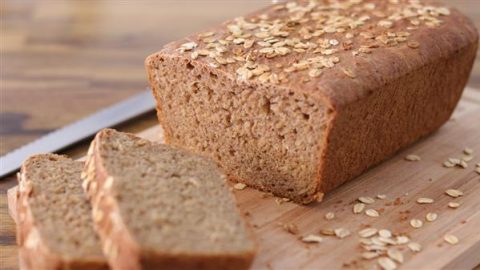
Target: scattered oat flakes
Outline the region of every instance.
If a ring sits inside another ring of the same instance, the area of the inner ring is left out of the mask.
[[[470,155],[462,157],[462,160],[466,162],[471,162],[469,161],[473,160],[474,156],[473,155]]]
[[[480,167],[477,167],[475,170],[476,173],[479,174],[480,174]]]
[[[335,235],[335,231],[332,229],[322,229],[321,231],[320,229],[320,234],[327,236],[333,236]]]
[[[356,78],[356,74],[354,72],[347,68],[343,68],[345,69],[342,69],[343,73],[347,76],[351,78]]]
[[[400,245],[405,244],[410,242],[410,239],[406,236],[397,236],[396,241],[398,245]]]
[[[423,222],[421,220],[417,219],[413,219],[411,220],[410,221],[410,225],[415,228],[421,228],[423,226]]]
[[[335,235],[335,231],[332,229],[321,229],[320,232],[320,234],[324,235],[331,236]]]
[[[373,243],[371,239],[367,238],[362,238],[359,240],[360,244],[368,246],[368,245],[372,245]]]
[[[242,183],[236,183],[234,186],[234,188],[238,190],[242,190],[246,188],[246,184]]]
[[[318,235],[310,234],[311,235],[303,236],[301,240],[306,243],[320,243],[324,240],[323,239],[322,237]]]
[[[444,192],[449,196],[453,198],[457,198],[463,196],[463,192],[459,190],[453,189],[449,189]]]
[[[419,161],[421,160],[420,156],[412,154],[410,154],[406,156],[405,159],[405,160],[410,161]]]
[[[451,168],[455,167],[455,164],[454,164],[449,161],[445,161],[443,164],[443,166],[447,168]]]
[[[369,252],[363,252],[362,254],[362,258],[368,260],[370,260],[376,258],[380,256],[381,255],[377,252],[367,251]]]
[[[318,77],[322,74],[322,70],[315,68],[313,69],[311,69],[308,74],[311,77]]]
[[[181,50],[185,51],[189,51],[197,47],[198,45],[197,43],[193,42],[188,42],[181,45]]]
[[[474,152],[474,150],[470,148],[466,147],[463,151],[466,155],[472,155]]]
[[[379,217],[379,213],[374,209],[367,209],[365,212],[366,215],[370,217]]]
[[[252,40],[246,40],[243,44],[244,48],[248,49],[249,48],[250,48],[254,45],[255,41],[251,39]]]
[[[378,26],[386,28],[392,28],[393,26],[393,22],[388,20],[382,20],[378,22]]]
[[[384,270],[395,270],[397,267],[395,262],[391,259],[387,257],[381,257],[383,258],[379,258],[377,262],[381,267]]]
[[[468,165],[465,160],[461,159],[463,160],[460,160],[459,166],[464,169],[465,169],[469,166]]]
[[[396,245],[396,241],[390,238],[380,237],[382,236],[378,237],[378,241],[379,241],[385,244],[390,245]]]
[[[449,9],[445,7],[440,7],[435,10],[441,15],[446,16],[447,16],[451,14]]]
[[[283,224],[283,229],[287,231],[289,233],[294,234],[298,234],[299,232],[298,227],[294,224],[293,223]]]
[[[403,255],[400,251],[396,249],[391,248],[387,250],[387,253],[388,257],[395,261],[397,261],[399,263],[403,263],[404,259]]]
[[[449,208],[455,209],[459,207],[460,207],[460,203],[454,202],[449,202],[448,205]]]
[[[358,200],[359,201],[365,204],[372,204],[376,201],[374,199],[370,197],[362,196],[363,197],[359,197]]]
[[[426,214],[426,219],[428,222],[432,222],[436,220],[438,218],[438,214],[431,212],[430,212]]]
[[[378,230],[374,228],[368,228],[364,229],[358,232],[359,236],[363,238],[368,238],[373,236],[377,234]]]
[[[373,245],[369,245],[361,246],[367,251],[377,251],[384,252],[386,249],[386,247],[381,245],[371,244]]]
[[[292,201],[288,198],[281,198],[275,197],[275,202],[279,205],[284,204],[282,203],[287,202]]]
[[[388,238],[392,237],[392,234],[390,230],[385,229],[381,229],[379,232],[379,234],[381,237]]]
[[[418,198],[417,201],[417,203],[422,204],[431,204],[435,201],[433,199],[429,198]]]
[[[408,248],[413,252],[420,252],[422,248],[420,244],[415,242],[412,242],[408,244]]]
[[[448,234],[444,236],[444,240],[448,243],[452,245],[455,245],[459,243],[459,239],[455,236],[450,234]]]
[[[388,197],[384,194],[379,194],[376,196],[377,198],[382,200],[387,198]]]
[[[456,165],[460,165],[460,159],[456,158],[449,158],[448,161],[452,164]]]
[[[353,207],[353,212],[356,214],[362,213],[365,208],[365,204],[363,203],[356,203]]]
[[[416,49],[420,47],[420,43],[416,41],[409,41],[408,43],[407,41],[407,46],[413,49]]]
[[[371,240],[373,245],[382,246],[386,246],[386,243],[379,238],[381,237],[375,237],[371,238]]]
[[[335,218],[335,214],[333,212],[329,212],[325,214],[325,219],[327,220],[331,220]]]
[[[347,237],[351,234],[349,230],[343,228],[339,228],[334,230],[335,234],[338,238],[342,239]]]

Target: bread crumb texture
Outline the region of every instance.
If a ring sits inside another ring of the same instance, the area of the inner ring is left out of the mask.
[[[73,260],[81,261],[92,257],[103,258],[99,239],[94,231],[90,204],[86,197],[81,185],[81,172],[84,164],[65,157],[51,154],[35,156],[27,160],[22,169],[20,184],[20,191],[27,186],[32,190],[27,193],[26,201],[31,212],[37,238],[43,243],[55,254],[66,261]],[[29,236],[25,244],[33,248]]]
[[[107,130],[97,141],[101,163],[112,182],[109,187],[118,205],[120,217],[142,250],[150,250],[160,254],[189,254],[193,256],[203,254],[210,256],[226,254],[247,254],[254,250],[253,242],[249,238],[246,225],[236,208],[234,197],[229,190],[225,177],[212,160],[164,145],[146,141],[128,134]]]

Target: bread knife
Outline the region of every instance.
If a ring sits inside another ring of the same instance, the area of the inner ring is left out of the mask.
[[[0,158],[0,178],[5,176],[18,170],[25,159],[34,154],[57,152],[73,144],[88,138],[97,133],[101,129],[114,126],[155,109],[155,102],[150,90],[146,90],[129,98],[97,112],[78,121],[63,127],[52,132],[1,157]]]

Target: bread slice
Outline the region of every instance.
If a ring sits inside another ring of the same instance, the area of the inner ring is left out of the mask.
[[[81,173],[84,163],[74,161],[66,157],[52,154],[43,154],[30,157],[23,163],[19,177],[18,193],[10,192],[11,202],[10,207],[12,214],[16,213],[17,231],[17,240],[19,247],[19,256],[22,267],[26,269],[108,269],[108,264],[102,252],[100,241],[94,230],[91,212],[91,206],[81,186]],[[16,204],[16,211],[12,210]]]
[[[228,21],[215,27],[166,45],[161,51],[146,58],[146,66],[152,90],[156,98],[159,119],[165,131],[166,143],[210,156],[218,161],[232,179],[301,203],[307,203],[322,199],[323,194],[351,179],[405,147],[433,132],[448,120],[464,89],[474,62],[478,44],[478,32],[472,22],[458,11],[433,0],[408,1],[369,0],[365,1],[314,1],[298,0],[279,3],[245,16]]]
[[[98,133],[92,143],[87,156],[84,185],[92,202],[96,228],[102,239],[104,251],[113,269],[247,269],[253,260],[255,247],[247,227],[235,205],[234,198],[226,183],[226,179],[214,162],[209,159],[164,145],[150,142],[128,134],[107,129]]]
[[[7,190],[7,194],[8,212],[9,214],[16,224],[17,222],[17,202],[19,194],[18,190],[18,186],[15,186]]]

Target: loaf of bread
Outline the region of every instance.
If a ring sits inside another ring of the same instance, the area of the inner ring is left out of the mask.
[[[108,269],[107,261],[103,255],[100,242],[93,228],[93,223],[91,213],[91,207],[82,188],[80,175],[83,167],[83,163],[74,161],[66,157],[50,154],[32,156],[24,162],[19,175],[19,187],[9,191],[9,209],[17,224],[17,240],[19,247],[19,260],[22,269]]]
[[[164,129],[167,143],[209,155],[219,162],[232,179],[301,203],[321,200],[324,194],[442,126],[449,118],[459,99],[470,73],[478,45],[478,33],[472,23],[456,10],[434,1],[407,0],[339,0],[335,1],[293,1],[274,5],[253,14],[226,22],[220,26],[167,45],[159,52],[147,57],[146,64],[149,80],[158,105],[158,117]]]
[[[226,178],[219,170],[215,163],[209,159],[192,154],[163,145],[150,142],[131,135],[108,129],[98,133],[90,147],[85,168],[84,188],[88,191],[93,207],[93,214],[96,228],[102,239],[103,249],[111,267],[117,269],[247,269],[253,260],[255,247],[248,230],[237,209],[232,195],[226,183]]]

